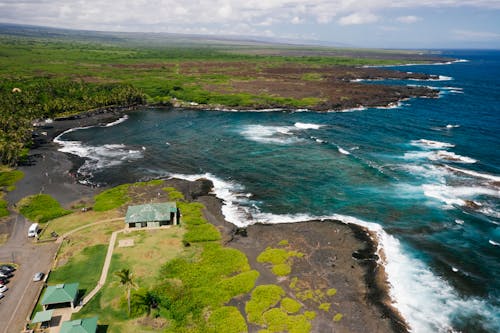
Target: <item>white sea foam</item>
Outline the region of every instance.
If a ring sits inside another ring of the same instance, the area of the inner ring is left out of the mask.
[[[291,144],[303,141],[303,139],[296,136],[295,133],[302,130],[316,130],[325,125],[297,122],[292,126],[282,126],[260,125],[246,125],[241,128],[240,133],[242,135],[249,140],[262,143],[283,144],[281,145]]]
[[[447,129],[456,128],[460,127],[460,125],[454,124],[447,124],[446,127]]]
[[[468,164],[472,164],[478,161],[469,157],[463,156],[444,150],[433,150],[431,151],[416,151],[408,152],[404,154],[404,158],[410,160],[427,159],[433,161],[446,161],[451,162]]]
[[[461,186],[450,186],[442,184],[424,184],[422,187],[424,195],[428,197],[436,199],[446,204],[448,208],[453,208],[453,206],[465,206],[475,198],[475,197],[484,195],[494,197],[500,198],[500,191],[490,188],[485,187]],[[474,205],[481,206],[482,204],[474,201]]]
[[[318,129],[324,126],[324,125],[315,124],[309,123],[305,123],[297,122],[293,125],[296,127],[300,129]]]
[[[350,152],[347,151],[341,147],[338,147],[338,151],[342,154],[346,155],[350,155]]]
[[[418,140],[412,140],[411,143],[412,145],[431,149],[436,149],[451,148],[455,147],[455,145],[450,143],[443,142],[430,140],[424,139],[420,139]]]
[[[246,125],[241,129],[240,134],[244,136],[246,139],[257,142],[262,143],[282,144],[283,145],[295,143],[301,141],[301,139],[293,135],[292,131],[296,128],[295,127],[289,126],[276,126],[254,125]]]
[[[351,112],[362,111],[367,110],[367,108],[363,106],[359,106],[359,107],[348,108],[339,110],[328,110],[326,111],[332,113],[337,112]]]
[[[449,166],[445,166],[446,168],[455,172],[466,174],[474,177],[486,179],[496,182],[500,182],[500,176],[491,175],[491,174],[482,173],[470,170],[463,169]]]
[[[392,67],[396,67],[417,66],[433,66],[450,65],[456,63],[460,63],[469,62],[469,60],[465,59],[459,59],[455,60],[446,62],[426,63],[410,63],[398,65],[364,65],[360,67],[363,68],[375,68]]]
[[[113,122],[106,124],[105,127],[111,127],[119,124],[124,122],[129,119],[128,115],[124,115],[124,116]]]
[[[459,155],[452,152],[444,151],[445,150],[440,150],[436,152],[435,156],[430,159],[441,160],[449,161],[468,164],[472,164],[477,162],[478,161],[474,159],[469,157]]]
[[[375,109],[395,109],[400,107],[404,104],[400,102],[402,101],[398,101],[397,103],[389,103],[388,105],[384,106],[375,107],[377,108]]]
[[[394,305],[408,322],[412,331],[416,333],[439,332],[448,332],[452,330],[451,318],[456,314],[480,314],[490,318],[500,309],[493,309],[482,300],[474,298],[461,299],[450,285],[432,272],[423,262],[411,256],[395,237],[386,233],[380,225],[350,216],[336,214],[325,216],[315,216],[307,214],[295,214],[279,215],[261,212],[257,209],[241,208],[242,204],[249,204],[248,194],[246,194],[243,187],[233,182],[227,182],[207,173],[203,175],[185,175],[173,174],[169,176],[190,180],[202,178],[210,179],[214,184],[213,193],[224,201],[222,210],[226,220],[240,227],[256,223],[274,224],[281,223],[293,223],[311,220],[322,220],[331,219],[354,224],[364,227],[376,234],[378,247],[379,263],[384,265],[390,285],[390,295]],[[500,323],[494,322],[489,324],[494,330],[500,328]]]
[[[79,141],[66,141],[61,139],[62,135],[78,130],[92,128],[92,126],[88,127],[84,127],[74,128],[66,131],[55,138],[54,142],[60,145],[59,151],[72,154],[86,159],[83,165],[79,168],[78,172],[84,175],[91,174],[94,170],[118,165],[127,161],[131,161],[141,159],[143,156],[142,152],[138,150],[132,149],[122,144],[107,144],[100,146],[96,146],[86,145]]]

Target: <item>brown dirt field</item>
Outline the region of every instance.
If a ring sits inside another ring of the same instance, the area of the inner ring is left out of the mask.
[[[368,80],[399,79],[415,79],[424,80],[436,77],[430,75],[415,73],[409,73],[378,68],[365,68],[346,66],[307,66],[295,63],[275,64],[244,62],[184,62],[179,65],[179,74],[189,76],[212,75],[225,75],[231,78],[222,82],[202,83],[203,88],[209,91],[223,94],[246,93],[254,95],[264,95],[297,99],[310,98],[316,98],[322,101],[311,108],[318,111],[335,110],[364,106],[386,106],[400,100],[415,97],[438,97],[437,91],[424,87],[392,86],[350,82],[357,79]],[[280,107],[280,105],[270,105],[274,107]]]

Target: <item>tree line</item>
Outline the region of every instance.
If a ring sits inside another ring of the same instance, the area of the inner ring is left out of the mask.
[[[15,165],[26,156],[31,143],[32,124],[36,119],[54,118],[64,115],[74,114],[101,107],[116,106],[126,106],[145,103],[145,96],[142,91],[129,84],[119,83],[91,83],[77,80],[43,77],[24,79],[9,79],[0,81],[0,163],[7,165]]]

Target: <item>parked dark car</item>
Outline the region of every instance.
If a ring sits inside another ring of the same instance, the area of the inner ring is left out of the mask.
[[[0,284],[3,284],[4,285],[8,283],[9,281],[8,279],[4,277],[0,277]]]
[[[2,270],[3,272],[3,270],[11,272],[11,273],[15,271],[15,267],[11,265],[5,264],[0,266],[0,270]]]
[[[0,278],[8,278],[12,276],[12,273],[4,271],[1,271],[0,269]]]

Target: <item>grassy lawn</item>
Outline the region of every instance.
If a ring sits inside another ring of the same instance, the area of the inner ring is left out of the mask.
[[[80,283],[79,289],[84,291],[85,294],[89,293],[95,286],[100,277],[108,246],[105,244],[98,244],[84,248],[80,253],[76,254],[69,259],[67,263],[52,271],[48,280],[48,284],[51,285],[62,283],[69,283],[76,282]]]
[[[114,252],[114,257],[118,259],[112,262],[110,272],[117,271],[123,268],[130,268],[135,277],[135,281],[139,287],[154,285],[158,278],[150,272],[158,272],[161,266],[166,262],[176,257],[185,251],[182,245],[182,239],[185,229],[181,227],[173,227],[167,229],[153,230],[145,230],[120,233],[117,239],[117,243]],[[119,241],[124,239],[133,240],[134,245],[130,247],[118,247]],[[109,279],[114,279],[114,276],[110,276]]]
[[[55,219],[51,221],[46,225],[46,229],[41,236],[42,240],[53,238],[50,236],[51,232],[55,232],[59,235],[62,235],[70,231],[82,226],[105,220],[123,217],[121,213],[116,210],[110,210],[112,211],[100,212],[93,211],[81,212],[79,211],[72,214],[68,215]]]
[[[134,280],[138,287],[147,287],[153,285],[157,282],[157,273],[166,262],[180,255],[185,256],[191,256],[196,252],[195,248],[185,249],[182,244],[182,239],[185,229],[180,227],[172,227],[167,229],[134,231],[119,234],[105,287],[78,313],[72,318],[81,318],[95,315],[99,315],[99,322],[109,325],[107,333],[152,332],[154,330],[138,323],[136,319],[128,319],[125,303],[125,291],[113,273],[125,267],[131,270]],[[119,240],[133,239],[135,245],[130,247],[118,247]]]
[[[95,225],[81,230],[72,234],[64,240],[57,257],[57,267],[62,266],[69,262],[74,256],[78,256],[88,247],[101,244],[108,246],[112,232],[123,228],[124,222],[120,220],[119,221],[109,222]],[[92,261],[91,257],[89,260]]]

